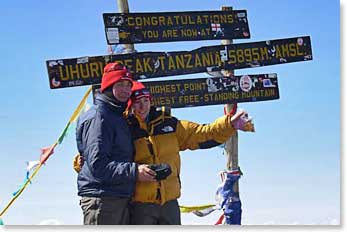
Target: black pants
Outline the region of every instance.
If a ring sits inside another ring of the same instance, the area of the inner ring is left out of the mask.
[[[132,225],[181,225],[181,220],[179,206],[177,200],[171,200],[162,205],[150,203],[145,203],[135,202],[131,203],[130,212],[130,221]]]
[[[83,211],[84,217],[84,225],[127,225],[130,223],[129,218],[129,206],[130,198],[104,197],[81,197],[80,204]]]

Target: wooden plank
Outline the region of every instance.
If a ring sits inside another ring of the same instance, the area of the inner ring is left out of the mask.
[[[51,89],[96,84],[100,84],[104,65],[107,63],[116,61],[125,65],[134,75],[134,79],[143,79],[197,73],[213,71],[248,68],[312,60],[312,55],[310,37],[299,37],[258,42],[202,47],[191,51],[163,52],[145,52],[116,55],[110,55],[91,57],[84,57],[68,59],[50,60],[46,61]]]
[[[218,77],[176,80],[160,81],[142,82],[151,93],[152,97],[152,104],[157,107],[162,106],[168,106],[172,108],[179,108],[224,104],[230,103],[250,102],[274,100],[279,99],[279,92],[277,74],[273,73],[274,74],[263,74],[251,75],[235,76],[232,78]],[[101,85],[93,86],[93,93],[94,99]]]
[[[246,10],[238,10],[229,12],[219,11],[197,11],[175,12],[143,13],[104,13],[103,16],[104,21],[107,44],[145,43],[183,41],[210,40],[231,39],[239,39],[250,38],[250,34],[249,29]]]

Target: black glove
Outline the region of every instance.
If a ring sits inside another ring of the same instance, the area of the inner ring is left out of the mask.
[[[157,181],[163,180],[165,179],[172,173],[171,168],[168,164],[164,163],[160,164],[153,164],[149,166],[150,168],[151,169],[156,172],[156,176],[155,177]]]

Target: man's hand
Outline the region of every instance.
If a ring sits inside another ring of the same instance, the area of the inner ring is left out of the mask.
[[[148,165],[142,164],[143,165],[138,165],[137,180],[141,182],[154,182],[156,181],[155,176],[156,176],[156,172],[151,169],[150,169]]]
[[[244,111],[241,111],[232,116],[231,121],[232,125],[234,128],[234,129],[238,130],[251,132],[255,132],[254,125],[252,122],[252,118],[250,117],[248,117],[248,113]]]

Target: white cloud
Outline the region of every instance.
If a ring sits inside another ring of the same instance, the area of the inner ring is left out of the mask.
[[[276,222],[272,220],[264,222],[263,225],[288,225],[292,226],[301,225],[340,225],[340,221],[337,219],[323,219],[325,220],[318,221],[307,223],[302,223],[298,221],[294,221],[289,223],[276,223]]]
[[[328,223],[331,225],[340,225],[340,221],[337,219],[333,219]]]
[[[42,221],[38,224],[41,225],[63,225],[63,223],[56,219],[47,219]]]
[[[297,221],[294,221],[294,222],[287,224],[290,225],[299,225],[301,224]]]

